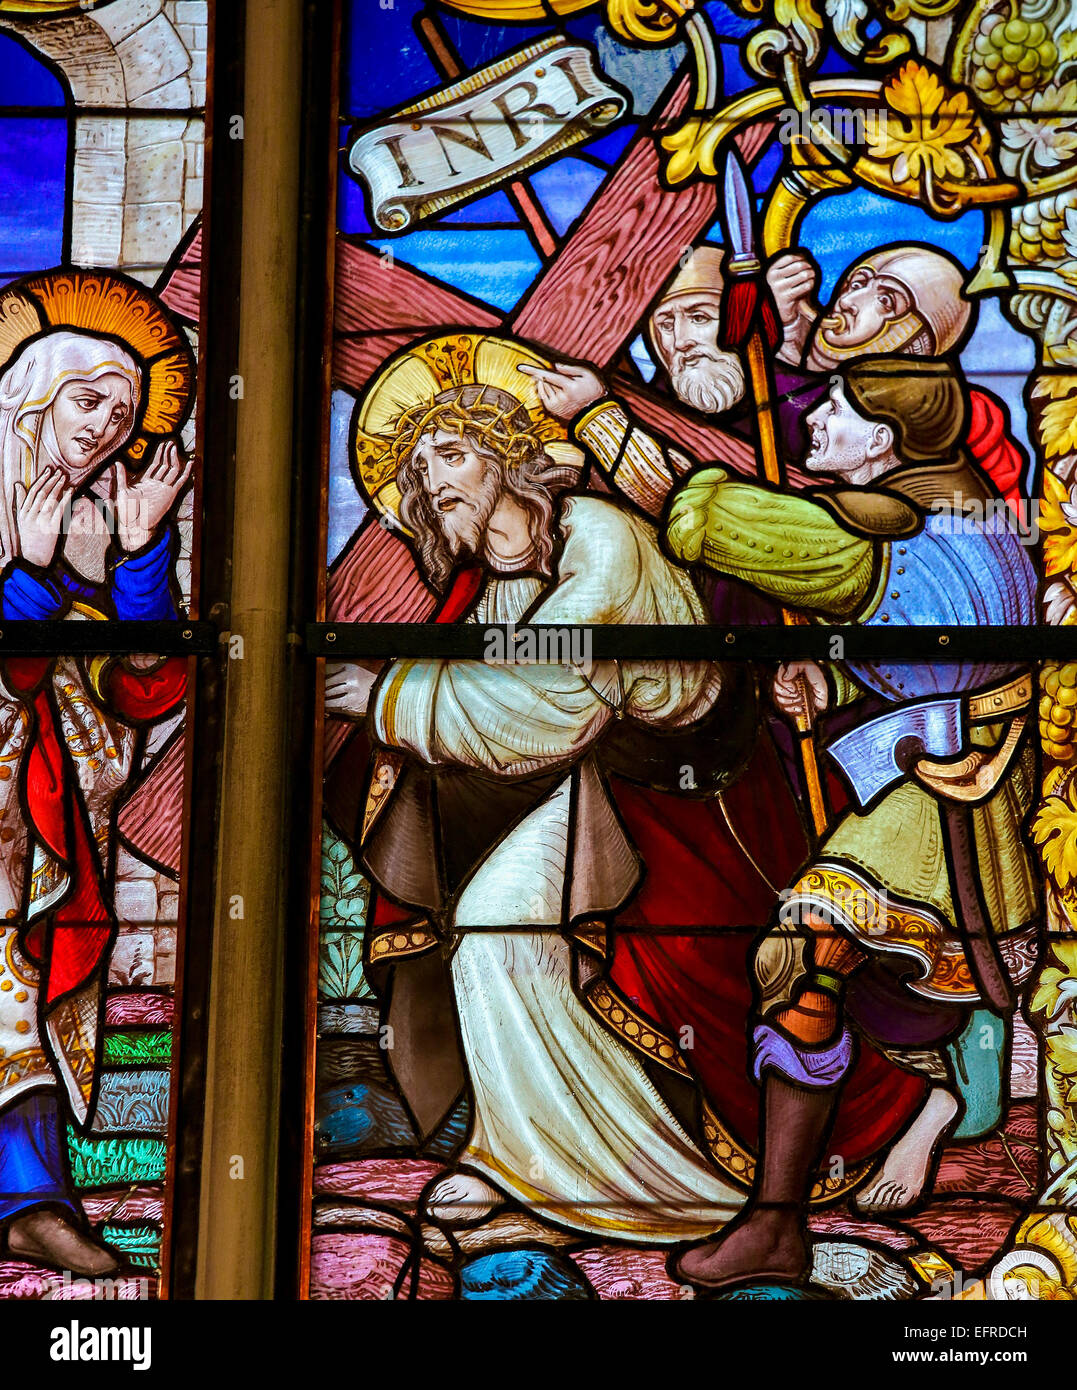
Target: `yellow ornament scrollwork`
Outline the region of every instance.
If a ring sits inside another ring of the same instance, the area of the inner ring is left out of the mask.
[[[668,43],[677,36],[677,25],[694,9],[694,0],[607,0],[607,19],[611,28],[623,38],[636,43]]]

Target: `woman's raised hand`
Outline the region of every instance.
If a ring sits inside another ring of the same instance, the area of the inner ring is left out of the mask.
[[[70,517],[70,504],[75,490],[63,469],[51,465],[44,468],[28,488],[19,482],[14,485],[14,508],[20,555],[26,561],[42,568],[48,567],[53,560],[65,516]]]
[[[174,441],[169,440],[159,447],[151,463],[135,481],[129,481],[126,469],[118,460],[114,466],[116,521],[116,534],[122,549],[130,552],[137,551],[147,544],[185,486],[191,473],[192,459],[186,459]]]

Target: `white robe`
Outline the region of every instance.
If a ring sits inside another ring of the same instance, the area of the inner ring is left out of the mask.
[[[711,1233],[733,1215],[744,1197],[721,1178],[674,1118],[636,1056],[616,1041],[580,1000],[572,986],[572,948],[564,934],[565,875],[569,857],[573,781],[568,771],[589,749],[617,710],[657,727],[690,724],[707,712],[719,688],[718,668],[708,663],[602,661],[586,673],[565,665],[496,665],[473,662],[395,662],[379,683],[372,714],[378,740],[434,765],[463,766],[512,777],[565,765],[567,777],[488,854],[464,887],[455,906],[455,924],[463,933],[450,966],[462,1042],[472,1089],[472,1129],[459,1161],[539,1215],[579,1231],[641,1242],[670,1243]],[[687,575],[664,559],[651,526],[612,502],[586,496],[565,503],[560,524],[565,543],[553,586],[528,577],[491,577],[470,621],[578,624],[703,622],[705,613]]]

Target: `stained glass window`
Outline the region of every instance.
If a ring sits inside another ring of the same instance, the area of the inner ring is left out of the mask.
[[[168,1265],[184,927],[186,798],[191,752],[189,701],[197,647],[198,354],[209,7],[203,0],[83,0],[79,4],[5,0],[0,6],[0,521],[3,650],[0,654],[0,856],[3,921],[0,976],[0,1203],[6,1238],[0,1297],[99,1297],[102,1279],[119,1298],[157,1297]]]
[[[1073,24],[1066,6],[636,4],[634,0],[343,0],[326,135],[336,156],[324,427],[325,601],[309,640],[325,661],[309,1030],[315,1044],[303,1290],[315,1299],[880,1299],[1068,1297],[1077,1263],[1072,1197],[1072,912],[1073,472],[1072,88],[1063,57]]]
[[[727,0],[329,0],[323,5],[195,0],[0,0],[0,1297],[25,1300],[239,1296],[347,1300],[987,1302],[1072,1299],[1077,1288],[1074,953],[1077,822],[1077,432],[1077,93],[1069,67],[1077,26],[1064,0]]]

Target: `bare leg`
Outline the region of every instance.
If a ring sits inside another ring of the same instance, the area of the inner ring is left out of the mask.
[[[923,1106],[908,1130],[891,1148],[881,1167],[874,1172],[854,1199],[857,1209],[864,1214],[896,1214],[910,1209],[919,1199],[925,1186],[937,1145],[956,1117],[959,1107],[957,1099],[941,1085],[931,1089]]]
[[[425,1203],[426,1214],[432,1219],[445,1225],[460,1226],[475,1224],[485,1219],[506,1202],[504,1195],[478,1175],[457,1170],[438,1180],[430,1191]]]

